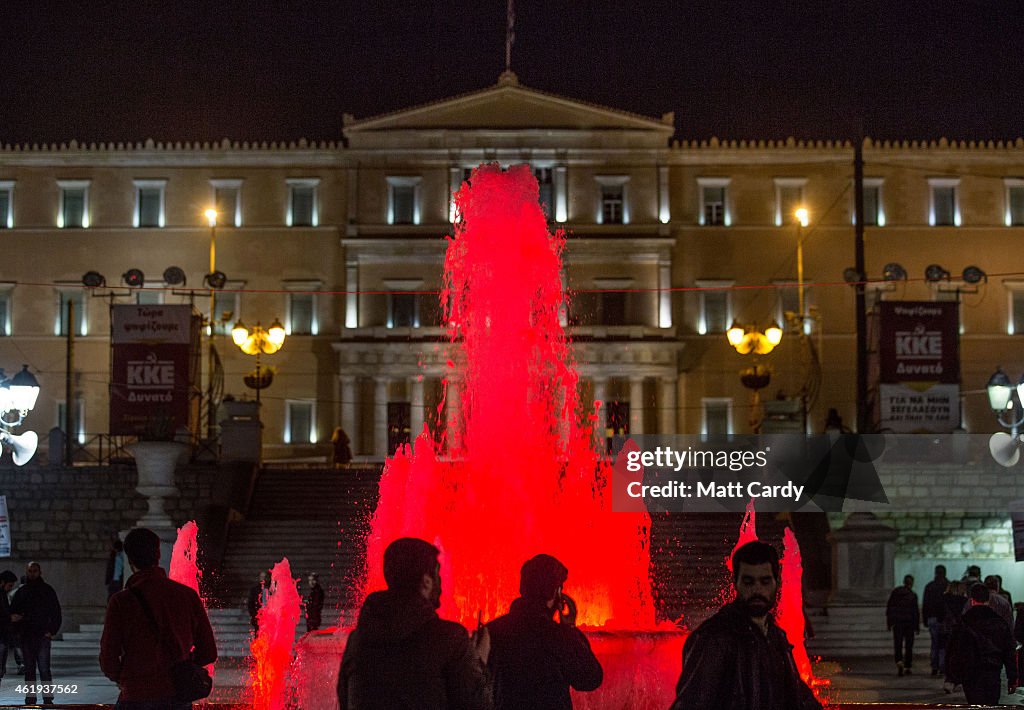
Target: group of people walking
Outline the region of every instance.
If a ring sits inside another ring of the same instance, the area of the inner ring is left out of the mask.
[[[520,573],[520,597],[511,602],[509,611],[471,633],[457,623],[438,618],[441,595],[439,550],[426,541],[406,537],[390,544],[384,553],[383,568],[387,589],[369,594],[360,611],[356,626],[348,638],[339,670],[337,692],[341,710],[383,710],[395,708],[470,710],[509,710],[523,708],[560,710],[572,708],[570,690],[593,691],[603,682],[603,670],[585,635],[576,626],[578,610],[575,602],[563,589],[570,571],[551,555],[540,554],[523,563]],[[786,635],[772,620],[781,575],[778,552],[765,542],[751,542],[739,548],[731,558],[736,598],[696,630],[685,642],[682,670],[672,710],[715,708],[722,710],[820,710],[821,705],[798,673]]]
[[[1018,604],[1016,622],[1011,594],[1002,587],[1002,578],[996,574],[982,578],[980,568],[972,564],[960,580],[948,580],[945,565],[936,565],[933,578],[925,587],[921,606],[913,589],[915,579],[910,575],[904,576],[903,585],[891,591],[886,610],[887,626],[892,631],[897,675],[913,674],[913,645],[923,621],[931,638],[930,661],[932,676],[943,676],[946,693],[962,687],[967,700],[975,704],[993,704],[998,702],[1002,692],[1002,675],[1005,671],[1007,692],[1013,693],[1024,668],[1024,651],[1017,653],[1017,642],[1024,643],[1024,604]]]
[[[322,623],[322,612],[325,601],[325,592],[319,581],[319,575],[315,572],[309,572],[307,579],[307,589],[303,599],[303,608],[305,615],[307,633],[319,630]],[[259,631],[259,612],[269,600],[271,591],[270,571],[260,571],[257,582],[249,589],[247,600],[247,608],[254,637]]]

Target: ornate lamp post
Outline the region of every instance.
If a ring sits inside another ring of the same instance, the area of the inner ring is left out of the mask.
[[[741,354],[765,355],[769,353],[781,342],[783,331],[774,320],[762,333],[755,325],[742,325],[735,320],[726,333],[727,341]],[[769,385],[771,378],[771,368],[756,362],[752,366],[739,370],[740,380],[744,387],[751,391],[751,411],[749,423],[754,434],[758,434],[764,417],[759,391]]]
[[[271,326],[267,329],[262,328],[259,323],[250,330],[241,320],[237,321],[232,329],[232,340],[244,353],[256,356],[256,372],[245,377],[245,381],[248,386],[256,390],[256,402],[260,403],[260,391],[272,384],[273,374],[272,370],[262,371],[260,360],[261,354],[273,354],[279,351],[283,345],[286,337],[285,330],[279,320],[275,319]]]
[[[1014,386],[1002,368],[998,368],[988,381],[986,388],[991,408],[1001,426],[1010,430],[1009,434],[997,431],[990,439],[989,446],[993,458],[1002,465],[1008,467],[1015,465],[1019,461],[1021,443],[1019,429],[1024,423],[1024,374]]]
[[[11,448],[14,462],[17,466],[22,466],[32,458],[38,445],[38,435],[30,430],[20,435],[11,434],[11,430],[21,425],[28,413],[34,408],[40,388],[37,380],[28,369],[28,365],[23,365],[23,369],[11,378],[5,378],[0,368],[0,443],[6,444]]]

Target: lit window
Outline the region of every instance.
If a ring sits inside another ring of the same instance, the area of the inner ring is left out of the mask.
[[[286,410],[284,438],[284,444],[311,444],[317,442],[315,426],[315,402],[302,400],[286,400]]]
[[[13,197],[14,181],[0,181],[0,229],[8,229],[13,228]]]
[[[313,179],[289,179],[287,183],[289,187],[289,200],[287,225],[293,227],[313,227],[318,226],[318,219],[317,190],[320,180],[313,177]]]
[[[83,291],[79,288],[58,289],[57,312],[55,322],[55,334],[61,336],[68,336],[68,303],[72,304],[74,323],[74,334],[83,336],[87,335],[87,317]]]
[[[706,437],[725,436],[732,434],[732,398],[702,398],[702,435]]]
[[[776,226],[789,225],[794,225],[798,222],[795,214],[797,209],[804,205],[804,187],[807,182],[806,178],[787,178],[774,178],[776,194]]]
[[[928,180],[930,188],[930,214],[929,225],[934,226],[960,226],[961,220],[958,203],[958,187],[960,182],[958,178],[932,178]]]
[[[6,284],[0,284],[0,338],[12,335],[12,326],[11,322],[12,312],[12,295],[14,284],[10,283]]]
[[[230,335],[234,323],[240,320],[240,290],[245,286],[243,281],[227,281],[223,290],[214,290],[214,311],[211,321],[213,325],[213,334]],[[208,306],[209,301],[204,299]]]
[[[882,201],[882,188],[883,180],[880,178],[865,178],[863,185],[863,200],[864,220],[865,226],[885,226],[885,216]]]
[[[315,334],[316,327],[315,314],[316,295],[311,293],[289,293],[288,298],[288,335],[306,335]]]
[[[134,180],[135,190],[135,201],[134,226],[138,228],[161,228],[165,226],[165,194],[166,180]]]
[[[88,228],[89,224],[88,204],[89,180],[62,180],[57,182],[60,190],[60,209],[57,222],[59,228]]]
[[[730,178],[697,178],[701,201],[699,219],[699,224],[707,226],[728,226],[730,222],[730,217],[727,210],[727,188],[730,182]]]
[[[1006,209],[1005,222],[1006,226],[1024,226],[1024,179],[1012,179],[1008,178],[1004,180],[1006,187]]]
[[[630,220],[629,215],[627,185],[629,179],[628,176],[595,176],[600,188],[600,208],[598,214],[598,222],[602,224],[628,224]]]
[[[217,212],[217,226],[229,226],[240,227],[242,223],[241,205],[240,200],[242,180],[238,179],[216,179],[210,181],[213,191],[214,208]]]
[[[554,183],[553,181],[554,169],[549,167],[538,167],[534,169],[534,175],[538,183],[539,193],[539,203],[545,216],[549,221],[553,219],[554,211]]]
[[[700,303],[700,313],[698,325],[699,334],[724,333],[731,324],[731,293],[729,289],[735,281],[715,281],[697,280],[696,285],[701,289],[699,293]]]
[[[387,223],[392,225],[407,224],[420,224],[419,198],[421,177],[404,177],[390,176],[386,178],[388,185]]]
[[[1024,335],[1024,283],[1017,282],[1009,283],[1004,283],[1008,290],[1008,296],[1009,316],[1007,326],[1007,333],[1010,335]]]
[[[74,400],[74,406],[72,409],[71,431],[74,438],[78,443],[83,444],[86,442],[85,420],[85,404],[84,400],[79,398]],[[66,400],[58,400],[56,410],[56,419],[55,426],[63,431],[67,425],[66,417],[67,411]]]

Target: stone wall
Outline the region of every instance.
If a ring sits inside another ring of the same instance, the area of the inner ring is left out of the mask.
[[[0,494],[7,497],[12,545],[12,558],[0,561],[0,569],[9,568],[21,577],[28,560],[41,562],[44,578],[56,589],[65,611],[64,631],[76,630],[78,624],[101,620],[106,598],[104,577],[111,533],[129,529],[147,510],[145,498],[135,491],[137,476],[134,465],[61,468],[45,468],[31,465],[22,468],[0,467]],[[180,467],[175,475],[179,496],[167,501],[166,509],[177,526],[203,515],[209,505],[219,470],[214,466],[196,467]]]

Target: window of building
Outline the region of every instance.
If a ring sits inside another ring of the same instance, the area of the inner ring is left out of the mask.
[[[14,283],[8,283],[6,284],[0,284],[0,338],[12,335],[12,298]]]
[[[294,227],[313,227],[318,226],[318,208],[317,191],[320,180],[312,177],[311,179],[289,179],[287,183],[289,188],[289,199],[287,221],[287,226]]]
[[[772,283],[777,289],[777,307],[774,317],[777,323],[785,330],[790,330],[794,323],[792,319],[799,315],[799,286],[796,280],[779,280]],[[811,312],[811,290],[805,283],[804,292],[804,316]],[[808,334],[812,332],[812,319],[808,317],[803,320],[804,332]],[[763,324],[764,328],[769,324]]]
[[[312,444],[317,442],[317,438],[315,419],[315,402],[307,400],[286,400],[284,443],[289,444]]]
[[[534,170],[534,175],[538,183],[539,193],[539,203],[544,214],[550,222],[554,216],[554,169],[550,167],[536,167]]]
[[[701,200],[699,218],[699,224],[707,226],[728,226],[730,222],[727,206],[727,188],[730,182],[729,178],[698,178],[698,186]]]
[[[732,434],[732,398],[702,398],[702,435],[706,437],[725,436]]]
[[[73,303],[74,334],[84,336],[88,334],[87,330],[88,320],[85,306],[86,302],[81,287],[75,288],[68,288],[58,289],[57,312],[55,322],[55,334],[59,336],[68,336],[68,303]]]
[[[1024,226],[1024,179],[1015,179],[1007,178],[1005,180],[1006,198],[1005,196],[1006,207],[1005,222],[1006,226]]]
[[[210,181],[213,193],[214,208],[217,212],[217,225],[240,227],[242,223],[241,203],[240,199],[241,193],[242,179],[216,179]]]
[[[419,327],[419,320],[418,295],[411,293],[390,293],[388,301],[388,318],[387,327],[391,328],[410,327]]]
[[[600,203],[597,221],[602,224],[629,224],[629,216],[627,185],[629,176],[596,176],[600,191]]]
[[[140,228],[161,228],[165,226],[165,196],[166,180],[135,180],[135,203],[134,226]]]
[[[289,335],[307,335],[316,334],[316,325],[315,310],[316,296],[312,293],[289,293],[288,298],[288,311],[287,326]]]
[[[1008,312],[1007,333],[1010,335],[1024,335],[1024,282],[1013,281],[1015,282],[1003,282],[1007,288],[1008,304]]]
[[[144,284],[145,288],[136,290],[134,294],[135,296],[135,302],[139,305],[159,305],[164,303],[164,292],[158,289],[163,286],[163,282],[148,282]]]
[[[712,281],[704,280],[699,280],[695,283],[699,289],[700,311],[698,325],[699,334],[724,333],[731,324],[732,317],[731,308],[731,292],[729,288],[736,282],[717,280]]]
[[[410,177],[394,176],[387,177],[388,191],[387,222],[394,225],[403,224],[420,224],[420,211],[419,206],[421,177],[415,176]]]
[[[84,444],[86,440],[85,417],[85,404],[84,400],[79,398],[74,400],[74,406],[72,410],[72,417],[70,430],[72,435],[79,444]],[[56,408],[56,419],[55,426],[64,431],[67,425],[66,417],[67,409],[66,400],[58,400]]]
[[[234,323],[241,319],[240,308],[240,289],[244,286],[244,282],[235,282],[227,281],[223,290],[214,290],[214,312],[211,320],[214,334],[230,335]]]
[[[882,200],[882,189],[883,179],[879,178],[865,178],[863,185],[863,205],[865,226],[885,226],[885,217]],[[854,222],[857,219],[854,213]]]
[[[89,217],[88,203],[89,181],[85,180],[59,180],[58,185],[60,192],[60,210],[58,216],[58,228],[88,228],[90,222]]]
[[[929,222],[931,226],[960,226],[961,221],[958,203],[958,187],[960,182],[958,178],[930,178],[929,182],[930,190],[930,217]]]
[[[807,182],[806,178],[780,178],[774,178],[776,194],[776,226],[794,225],[798,222],[795,214],[797,209],[804,205],[804,188]]]
[[[0,229],[8,229],[13,228],[13,199],[14,181],[0,181]]]

